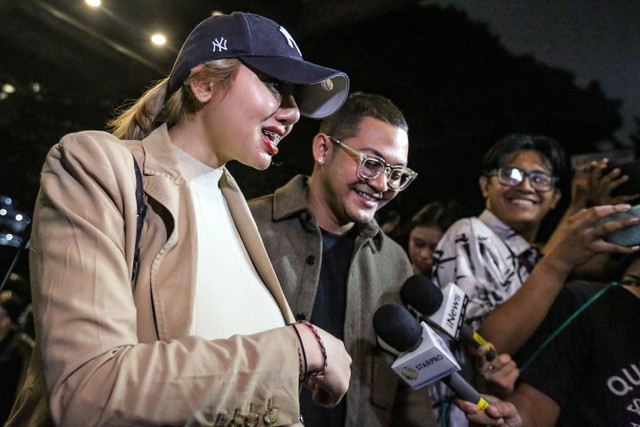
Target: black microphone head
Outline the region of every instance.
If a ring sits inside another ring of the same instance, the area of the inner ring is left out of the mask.
[[[373,318],[374,328],[377,334],[384,342],[400,352],[411,351],[419,345],[422,339],[422,328],[418,320],[413,317],[405,307],[397,304],[385,304],[377,309]]]
[[[434,284],[430,279],[423,275],[415,275],[408,278],[403,285],[400,291],[400,296],[403,304],[411,306],[425,316],[429,316],[435,313],[441,306],[444,298],[441,289]]]

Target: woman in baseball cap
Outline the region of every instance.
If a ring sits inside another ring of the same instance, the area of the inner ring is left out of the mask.
[[[265,169],[301,115],[320,119],[337,111],[347,96],[349,81],[344,73],[305,61],[295,40],[283,27],[264,17],[246,12],[210,17],[199,24],[187,38],[168,77],[158,83],[110,122],[111,133],[88,131],[67,135],[50,150],[42,172],[41,187],[34,214],[30,259],[37,343],[26,382],[7,425],[193,425],[289,425],[299,423],[299,386],[311,386],[317,404],[335,406],[348,389],[351,360],[340,340],[307,322],[296,322],[286,301],[244,197],[225,165],[232,159],[256,169]]]

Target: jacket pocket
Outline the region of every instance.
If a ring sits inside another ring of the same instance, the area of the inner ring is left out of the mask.
[[[372,404],[381,408],[391,411],[394,405],[399,379],[396,374],[390,367],[395,359],[389,354],[376,350],[373,356],[372,366],[371,399]]]

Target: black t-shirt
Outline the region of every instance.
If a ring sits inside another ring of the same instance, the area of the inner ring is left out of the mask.
[[[544,340],[580,307],[601,289],[603,285],[584,282],[574,282],[565,286],[557,298],[544,322],[515,359],[525,369],[521,374],[521,381],[529,384],[559,403],[561,410],[557,426],[598,426],[640,426],[640,299],[620,286],[612,287],[572,321],[528,366],[523,366]]]
[[[355,244],[355,229],[342,235],[331,234],[323,230],[323,250],[320,277],[310,322],[320,327],[340,339],[344,339],[344,329],[348,275]],[[317,406],[312,400],[310,391],[304,387],[301,394],[301,410],[306,427],[343,427],[346,414],[346,398],[342,399],[339,405],[330,409]]]

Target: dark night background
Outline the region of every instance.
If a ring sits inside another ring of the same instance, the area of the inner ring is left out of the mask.
[[[478,214],[484,205],[477,184],[481,156],[492,143],[512,132],[528,132],[555,137],[564,147],[568,156],[610,149],[633,149],[640,141],[637,123],[625,140],[619,140],[622,100],[608,98],[597,81],[578,87],[574,73],[545,65],[529,55],[514,55],[486,25],[471,21],[463,10],[416,1],[319,1],[301,0],[257,1],[135,0],[103,1],[104,9],[90,11],[82,1],[44,0],[1,1],[0,51],[4,54],[0,69],[0,84],[11,82],[17,90],[0,101],[0,194],[12,197],[21,210],[30,215],[37,192],[40,168],[48,149],[66,133],[87,129],[102,129],[115,108],[127,100],[139,97],[148,84],[167,75],[177,52],[188,32],[215,9],[229,12],[236,10],[255,12],[270,17],[286,27],[296,39],[306,59],[348,72],[354,90],[373,92],[389,97],[404,111],[410,126],[409,166],[419,173],[418,180],[394,202],[406,219],[428,201],[456,199],[463,207],[465,216]],[[279,165],[260,173],[236,164],[229,165],[248,198],[271,192],[297,173],[310,173],[312,166],[310,143],[319,123],[303,118],[286,141],[276,159]],[[164,50],[147,47],[148,32],[161,29],[169,36],[169,48]],[[545,231],[552,227],[561,212],[561,208],[547,220]],[[569,194],[566,180],[562,183],[566,202]],[[34,92],[33,83],[39,83],[39,92]]]

